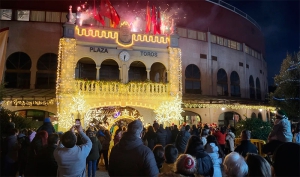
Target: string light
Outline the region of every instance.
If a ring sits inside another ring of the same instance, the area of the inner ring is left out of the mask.
[[[212,108],[223,109],[221,108],[228,109],[247,109],[268,110],[272,111],[276,110],[276,107],[269,106],[253,105],[237,105],[221,104],[204,104],[188,103],[183,103],[184,107],[187,108]]]
[[[134,42],[142,42],[153,43],[164,44],[168,44],[169,40],[169,37],[165,36],[152,35],[142,34],[132,34],[132,39],[130,43],[128,44],[124,44],[120,43],[118,39],[119,33],[116,31],[111,31],[92,29],[88,29],[76,26],[75,28],[77,36],[93,37],[109,39],[113,39],[116,40],[116,43],[121,46],[124,47],[130,47],[134,45]],[[126,25],[126,23],[122,23],[121,25]]]
[[[43,100],[21,100],[15,99],[13,100],[4,100],[2,104],[11,105],[11,104],[15,106],[30,106],[28,107],[33,106],[43,106],[54,105],[55,103],[55,99]]]

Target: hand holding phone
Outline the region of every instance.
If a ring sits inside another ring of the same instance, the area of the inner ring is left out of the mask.
[[[78,127],[81,125],[80,119],[76,119],[75,122],[75,126]]]

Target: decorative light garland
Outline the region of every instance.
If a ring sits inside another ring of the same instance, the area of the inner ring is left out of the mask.
[[[110,39],[114,39],[117,44],[123,47],[130,47],[135,44],[133,43],[136,42],[142,42],[153,43],[164,44],[168,44],[169,40],[169,37],[165,36],[152,35],[142,34],[132,34],[132,38],[131,43],[127,44],[123,44],[119,42],[118,38],[119,34],[117,31],[109,31],[103,30],[91,29],[79,28],[77,25],[75,28],[77,36],[94,37]]]
[[[186,108],[216,108],[220,109],[224,108],[229,109],[249,109],[266,110],[275,111],[276,109],[276,107],[269,106],[265,106],[249,105],[237,105],[221,104],[204,104],[188,103],[183,103],[183,106]]]
[[[12,100],[4,100],[2,104],[11,105],[11,104],[15,106],[30,106],[28,107],[35,106],[43,106],[54,105],[55,103],[55,99],[43,100],[22,100],[14,99]]]

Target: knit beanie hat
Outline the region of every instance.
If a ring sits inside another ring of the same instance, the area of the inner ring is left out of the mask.
[[[174,165],[175,167],[175,172],[184,175],[193,175],[196,171],[196,163],[195,158],[188,154],[181,154],[176,161]]]
[[[132,133],[141,133],[143,128],[143,125],[141,121],[139,120],[136,120],[132,121],[132,122],[128,124],[128,128],[127,132]],[[138,131],[140,132],[137,132]]]
[[[277,110],[276,116],[277,114],[276,118],[278,119],[282,119],[287,118],[287,117],[286,113],[282,110]]]
[[[45,123],[50,122],[51,122],[50,118],[48,117],[44,119],[44,121]]]

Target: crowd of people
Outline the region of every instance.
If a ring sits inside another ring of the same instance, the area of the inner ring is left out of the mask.
[[[156,122],[144,128],[140,120],[131,121],[127,127],[121,127],[111,134],[109,130],[89,128],[85,132],[80,124],[72,126],[69,131],[62,133],[55,132],[49,118],[45,119],[43,125],[36,131],[24,129],[20,131],[13,126],[9,130],[8,135],[1,143],[1,176],[45,176],[83,176],[94,177],[100,163],[104,163],[109,176],[208,176],[212,177],[231,176],[239,177],[248,176],[300,176],[300,143],[297,139],[300,133],[300,123],[298,123],[294,137],[291,131],[291,126],[284,112],[277,112],[275,123],[267,144],[262,148],[267,157],[259,156],[257,147],[251,143],[251,131],[243,130],[240,135],[235,135],[235,128],[228,126],[210,127],[206,124],[191,125],[183,124],[179,126],[173,124],[167,128]],[[241,137],[241,143],[237,145],[234,144],[237,136]]]

